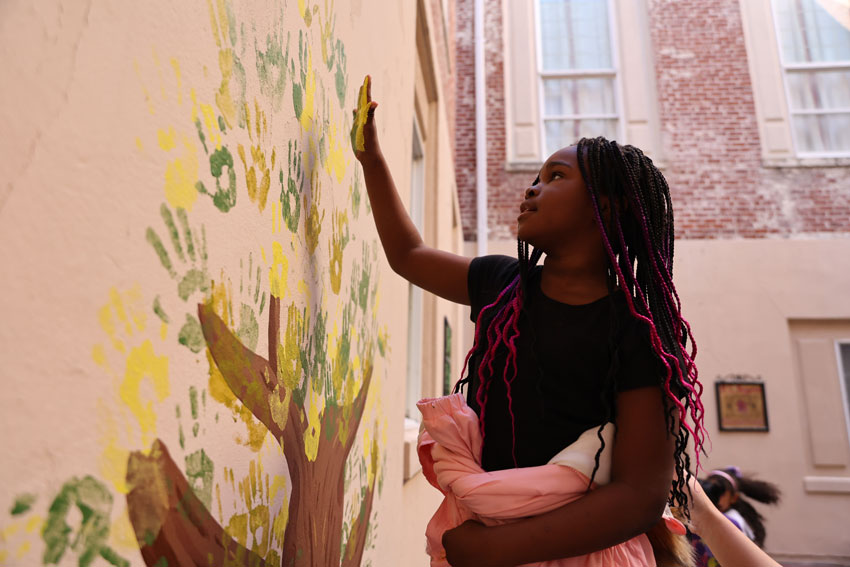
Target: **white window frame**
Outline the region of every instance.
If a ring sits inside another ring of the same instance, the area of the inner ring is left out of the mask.
[[[795,110],[791,109],[791,97],[788,82],[789,72],[804,71],[850,70],[850,60],[838,62],[808,63],[787,63],[782,52],[777,6],[775,0],[770,0],[771,15],[773,22],[773,28],[780,65],[788,115],[789,119],[788,125],[790,132],[795,156],[802,159],[811,159],[850,158],[850,150],[844,151],[822,152],[808,152],[801,150],[794,126],[794,116],[807,116],[850,113],[850,107],[835,109],[817,109]]]
[[[818,157],[797,155],[792,137],[792,125],[790,121],[788,98],[782,64],[780,60],[780,48],[776,19],[772,0],[748,0],[739,2],[747,54],[747,59],[752,85],[756,116],[761,144],[762,166],[767,167],[817,167],[850,166],[850,157]]]
[[[850,338],[838,339],[834,341],[837,366],[843,405],[844,409],[845,423],[848,435],[848,439],[850,439],[850,376],[845,375],[842,361],[841,350],[842,344],[850,349]]]
[[[422,379],[424,328],[423,313],[423,290],[410,282],[408,300],[408,333],[405,402],[405,419],[418,424],[421,420],[415,404],[422,398]],[[411,171],[410,218],[421,235],[423,231],[425,214],[424,197],[426,183],[425,150],[417,120],[413,122]]]
[[[543,141],[545,137],[541,123],[542,91],[542,80],[539,73],[541,66],[538,0],[512,0],[502,3],[504,32],[505,112],[505,132],[506,170],[517,172],[537,172],[545,158]],[[653,49],[649,31],[649,16],[647,0],[608,0],[612,49],[612,62],[617,74],[615,93],[618,117],[617,142],[638,145],[659,167],[664,165]]]
[[[615,7],[612,0],[606,0],[608,16],[608,26],[611,54],[612,67],[607,69],[592,69],[544,71],[542,56],[542,29],[540,0],[533,0],[536,49],[536,65],[538,100],[538,116],[541,156],[541,162],[547,158],[546,135],[545,124],[546,120],[573,120],[616,119],[616,137],[620,140],[624,139],[623,117],[622,106],[623,92],[620,72],[619,49],[619,38]],[[615,114],[584,114],[545,116],[545,94],[544,83],[545,79],[566,79],[595,78],[597,77],[609,77],[614,79],[614,98]]]

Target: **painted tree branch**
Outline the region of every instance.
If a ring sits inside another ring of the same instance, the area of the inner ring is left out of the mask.
[[[285,389],[278,360],[281,328],[280,299],[272,295],[269,310],[269,359],[263,358],[245,347],[210,306],[199,304],[199,317],[204,336],[214,361],[231,390],[260,421],[266,425],[282,445],[292,483],[289,506],[289,515],[284,535],[282,559],[285,565],[306,565],[317,567],[340,564],[345,489],[344,474],[346,462],[356,437],[356,432],[364,411],[372,374],[372,345],[368,347],[364,362],[361,387],[354,400],[347,407],[326,403],[318,424],[309,422],[291,391]],[[345,563],[353,567],[359,564],[362,558],[374,493],[374,475],[361,503],[361,513],[348,535]],[[377,442],[372,447],[373,472],[377,470]],[[313,449],[307,452],[308,437],[312,439]]]
[[[152,445],[149,456],[139,451],[131,453],[128,460],[126,481],[130,489],[127,498],[129,515],[145,564],[149,567],[157,567],[163,565],[177,565],[189,567],[230,566],[266,567],[263,559],[231,538],[210,514],[194,492],[162,442],[157,439]]]

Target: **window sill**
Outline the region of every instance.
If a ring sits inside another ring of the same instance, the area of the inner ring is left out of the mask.
[[[417,447],[417,443],[420,430],[420,422],[406,418],[405,417],[404,424],[403,472],[403,480],[405,483],[421,471],[421,465],[418,458]]]
[[[844,494],[850,494],[850,477],[836,477],[814,476],[806,476],[803,480],[805,490],[809,493],[821,493]]]
[[[808,167],[812,168],[835,167],[850,167],[850,157],[788,157],[786,158],[763,158],[762,163],[765,168],[801,168]]]

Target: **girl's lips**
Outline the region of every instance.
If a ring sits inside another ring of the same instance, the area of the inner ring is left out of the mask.
[[[526,209],[521,211],[517,218],[518,222],[522,220],[534,212],[534,210],[530,209]]]

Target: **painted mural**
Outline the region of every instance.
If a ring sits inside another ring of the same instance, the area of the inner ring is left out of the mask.
[[[157,44],[131,56],[124,69],[143,128],[116,136],[113,143],[131,146],[139,165],[126,168],[153,189],[138,201],[144,223],[115,223],[114,236],[144,251],[126,262],[127,278],[105,284],[89,317],[99,334],[74,363],[98,378],[92,406],[99,426],[83,442],[97,445],[97,459],[58,472],[45,487],[8,487],[0,539],[0,565],[167,566],[259,565],[368,566],[379,522],[376,505],[383,488],[387,426],[380,394],[389,355],[387,330],[379,320],[378,244],[351,145],[352,113],[361,77],[349,76],[345,37],[337,32],[337,18],[349,17],[349,5],[331,0],[290,0],[260,11],[247,2],[199,0],[186,29],[204,29],[208,59],[198,60]]]

